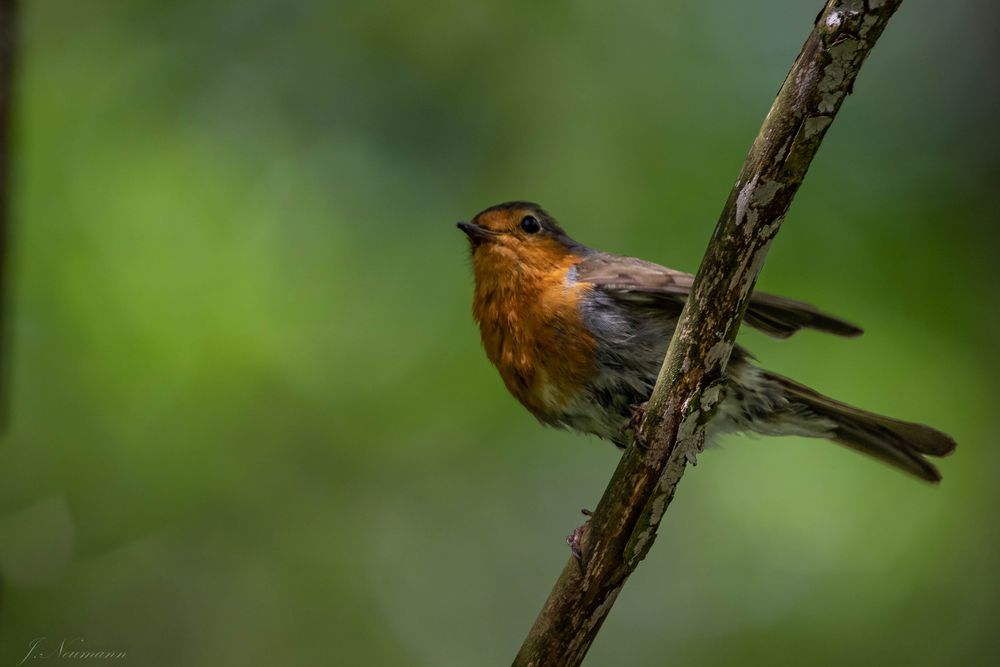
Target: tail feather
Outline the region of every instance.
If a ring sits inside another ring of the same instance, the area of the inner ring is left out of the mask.
[[[935,483],[941,481],[941,475],[936,466],[931,463],[923,456],[901,443],[893,442],[893,438],[873,433],[866,427],[850,423],[838,424],[837,433],[833,441],[873,457],[922,479]]]
[[[838,443],[883,461],[913,475],[931,482],[938,482],[941,478],[939,470],[923,456],[945,456],[955,451],[956,443],[950,436],[928,426],[894,419],[865,411],[832,399],[792,380],[776,374],[766,373],[768,379],[781,386],[792,405],[801,405],[818,416],[826,418],[836,425],[830,439]]]

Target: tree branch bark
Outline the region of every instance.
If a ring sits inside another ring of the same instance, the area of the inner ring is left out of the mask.
[[[668,350],[639,431],[639,439],[628,448],[581,537],[582,559],[570,558],[513,663],[515,667],[575,666],[581,664],[624,584],[655,541],[658,527],[689,461],[693,463],[703,444],[704,428],[720,398],[721,382],[743,314],[768,250],[822,140],[854,82],[862,64],[902,0],[828,0],[784,82],[752,146],[718,222]]]

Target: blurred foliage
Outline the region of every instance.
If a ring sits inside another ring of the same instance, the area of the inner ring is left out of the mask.
[[[499,200],[539,200],[582,242],[693,271],[751,140],[818,9],[818,3],[533,3],[264,1],[30,0],[25,5],[17,137],[13,422],[0,447],[0,659],[16,663],[34,637],[85,639],[86,647],[125,650],[134,665],[295,664],[468,666],[509,663],[569,552],[561,540],[595,504],[617,460],[615,448],[590,438],[543,429],[508,396],[481,351],[470,315],[471,278],[465,241],[452,224]],[[950,3],[906,2],[876,50],[815,162],[763,273],[761,287],[821,305],[867,327],[858,341],[803,334],[785,343],[744,335],[762,363],[852,403],[946,429],[961,443],[939,488],[931,488],[818,440],[730,438],[688,473],[656,547],[622,594],[588,660],[591,665],[873,664],[900,665],[987,664],[997,656],[1000,454],[993,425],[998,395],[996,186],[999,172],[993,4],[963,0]]]

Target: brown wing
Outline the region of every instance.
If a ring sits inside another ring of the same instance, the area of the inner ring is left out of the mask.
[[[644,303],[662,308],[674,309],[679,314],[693,284],[694,276],[639,259],[594,252],[577,265],[577,280],[591,283],[597,288],[618,299]],[[775,338],[787,338],[800,329],[807,328],[843,336],[857,336],[864,330],[852,324],[829,315],[809,304],[761,292],[754,292],[744,317],[745,323]]]

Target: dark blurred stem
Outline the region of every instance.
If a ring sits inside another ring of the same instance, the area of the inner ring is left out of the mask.
[[[11,166],[11,124],[14,88],[13,82],[17,41],[17,22],[18,0],[0,0],[0,433],[8,426],[10,403],[10,381],[11,359],[10,353],[11,321],[10,312],[11,286],[11,272],[9,264],[11,231],[10,227],[11,213],[10,176]]]
[[[0,0],[0,433],[7,425],[9,410],[9,368],[10,360],[9,349],[10,323],[9,310],[10,274],[8,258],[10,208],[9,185],[10,141],[10,122],[12,110],[13,72],[16,41],[17,0]],[[5,593],[3,580],[0,576],[0,619],[2,619]]]
[[[703,442],[704,425],[720,398],[719,388],[747,302],[772,241],[827,130],[852,87],[860,67],[902,0],[830,0],[820,13],[811,32],[785,80],[753,144],[716,227],[666,357],[639,431],[644,448],[633,443],[626,451],[581,538],[582,560],[570,557],[513,663],[517,667],[558,667],[580,665],[626,581],[653,544],[660,522],[689,460],[693,461]]]

